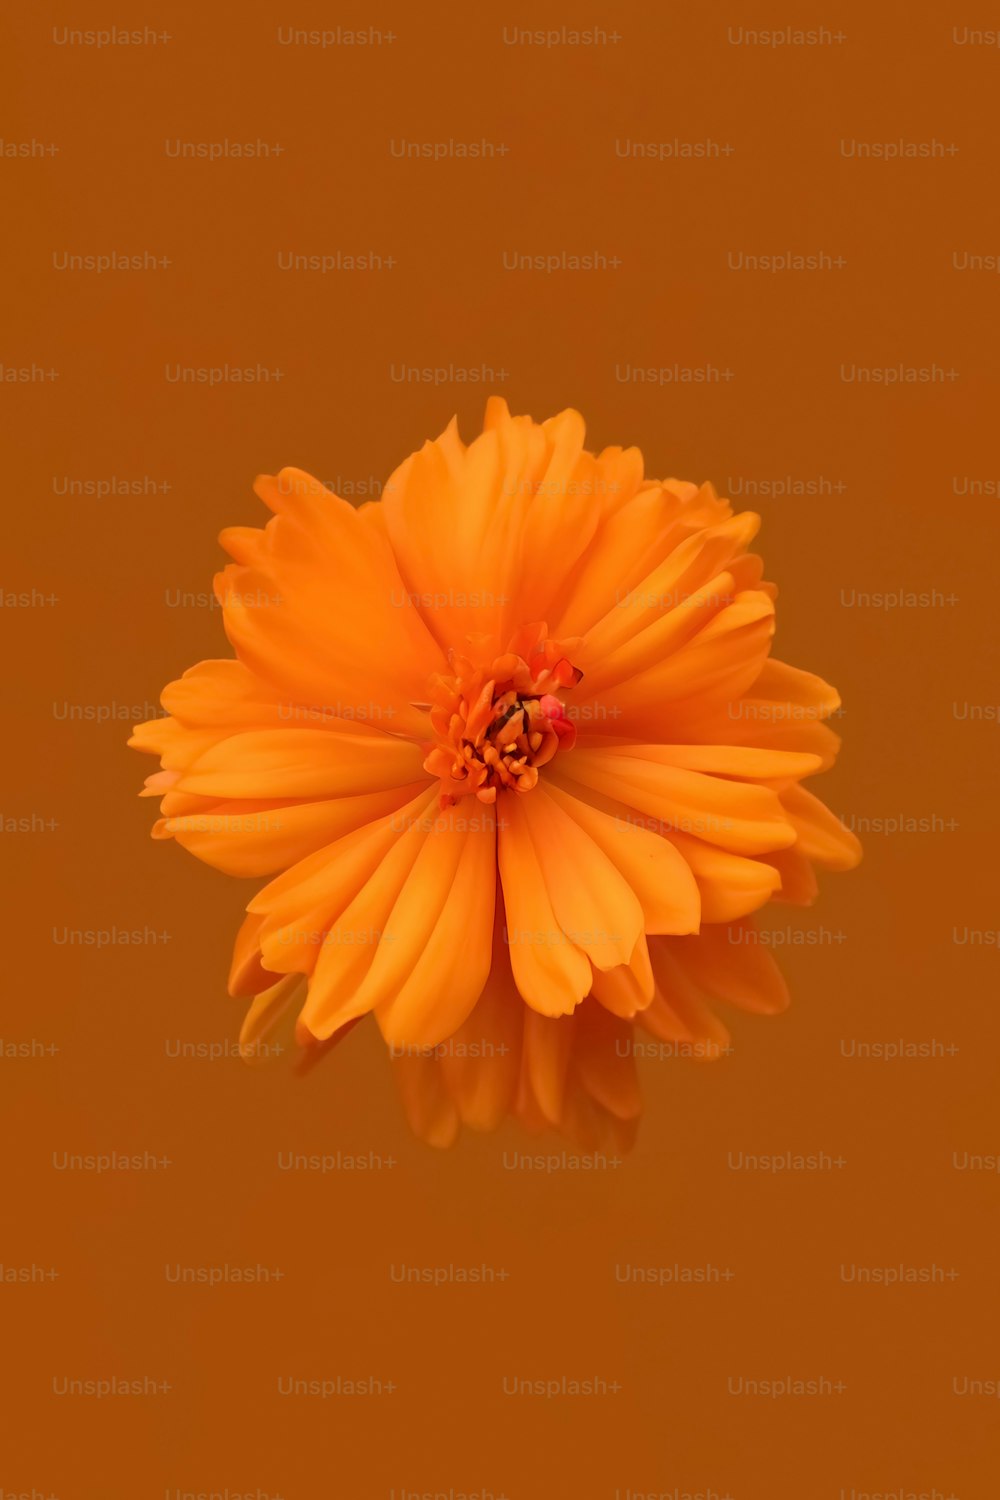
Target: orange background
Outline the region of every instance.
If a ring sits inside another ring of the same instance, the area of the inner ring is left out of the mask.
[[[997,315],[997,275],[955,269],[952,255],[1000,253],[996,47],[956,44],[952,28],[996,25],[993,7],[745,6],[572,8],[290,6],[45,7],[7,22],[2,139],[41,143],[43,154],[0,158],[5,193],[3,366],[58,371],[58,377],[0,384],[8,453],[5,592],[56,596],[0,616],[13,695],[2,810],[10,885],[3,1071],[4,1265],[42,1278],[0,1284],[4,1341],[0,1491],[90,1500],[219,1491],[300,1500],[452,1491],[513,1500],[697,1493],[741,1500],[853,1500],[853,1490],[985,1500],[997,1493],[997,1400],[955,1394],[962,1380],[996,1380],[997,1175],[954,1163],[1000,1150],[994,1101],[999,949],[954,941],[954,928],[996,933],[997,722],[962,710],[996,703],[996,489]],[[503,1152],[564,1149],[505,1130],[436,1154],[408,1135],[374,1027],[363,1026],[311,1075],[168,1055],[172,1043],[232,1040],[243,1008],[223,993],[231,939],[250,889],[147,837],[156,806],[133,795],[153,764],[125,749],[128,722],[64,718],[63,705],[141,708],[199,658],[227,653],[217,611],[166,600],[209,590],[221,526],[263,522],[251,477],[293,463],[329,480],[378,481],[456,411],[470,438],[490,389],[539,419],[572,404],[587,417],[591,446],[638,443],[651,474],[713,480],[723,493],[791,476],[825,492],[761,498],[768,573],[780,583],[778,655],[835,681],[846,702],[842,763],[817,788],[845,818],[939,819],[927,831],[867,832],[861,869],[826,881],[816,909],[772,908],[763,925],[829,935],[781,954],[793,1009],[773,1022],[734,1016],[734,1053],[717,1064],[644,1062],[644,1127],[629,1159],[591,1173],[508,1171]],[[367,1173],[280,1172],[277,1152],[376,1152],[396,1165]],[[391,1266],[488,1265],[509,1275],[484,1286],[397,1286]],[[488,160],[396,160],[391,141],[486,140],[509,149]],[[730,1170],[730,1152],[842,1156],[842,1168],[775,1175]],[[56,1171],[62,1153],[149,1152],[172,1165],[131,1174]],[[392,255],[391,269],[323,274],[280,271],[282,253]],[[173,365],[279,368],[281,381],[209,388],[166,379]],[[607,1395],[547,1400],[504,1396],[503,1377],[617,1382]],[[599,26],[619,39],[589,46],[506,45],[503,27]],[[505,271],[502,254],[600,253],[621,263],[592,273]],[[623,1285],[614,1267],[710,1265],[735,1273],[712,1284]],[[280,46],[279,26],[392,30],[381,46]],[[282,1377],[391,1379],[383,1396],[283,1397]],[[283,1274],[260,1285],[173,1285],[164,1269],[261,1265]],[[905,1265],[959,1273],[928,1285],[846,1285],[840,1267]],[[150,251],[171,264],[141,272],[59,271],[53,257]],[[738,1377],[842,1382],[839,1394],[771,1399],[729,1393]],[[623,159],[615,142],[706,141],[735,148],[713,159]],[[737,253],[840,256],[836,269],[771,274],[728,269]],[[99,950],[59,944],[54,933],[150,926],[170,941]],[[174,160],[172,140],[280,144],[268,159]],[[890,388],[842,380],[840,367],[936,367],[956,378]],[[481,386],[394,381],[394,367],[488,365],[498,377]],[[114,25],[169,34],[146,45],[59,45],[60,29]],[[955,144],[929,160],[844,157],[841,140]],[[733,33],[822,25],[845,39],[814,46],[734,45]],[[58,1382],[116,1377],[170,1385],[143,1397],[59,1396]],[[689,385],[622,382],[622,366],[729,369],[732,378]],[[894,1061],[845,1056],[855,1042],[904,1040],[958,1050]],[[58,494],[64,480],[117,477],[170,488],[140,495]],[[927,608],[848,607],[854,591],[939,591]]]

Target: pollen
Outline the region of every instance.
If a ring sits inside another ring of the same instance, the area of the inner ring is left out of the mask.
[[[525,793],[537,786],[540,771],[559,751],[573,748],[577,733],[562,696],[578,684],[583,674],[572,663],[569,655],[580,642],[549,640],[545,623],[524,626],[510,641],[506,651],[481,665],[453,651],[450,655],[451,674],[434,676],[430,685],[431,721],[436,737],[429,748],[423,767],[441,781],[441,807],[452,805],[461,796],[474,795],[483,803],[494,803],[500,790]]]

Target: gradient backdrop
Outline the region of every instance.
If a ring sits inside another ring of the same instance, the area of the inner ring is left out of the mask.
[[[998,905],[997,449],[999,229],[996,7],[748,6],[324,6],[39,5],[6,23],[0,166],[6,211],[0,396],[8,469],[1,625],[11,701],[2,807],[9,929],[3,1037],[2,1493],[69,1500],[358,1498],[853,1500],[871,1494],[981,1500],[997,1495]],[[359,497],[456,412],[468,439],[490,391],[540,419],[572,404],[587,417],[591,445],[639,444],[651,473],[703,480],[762,512],[768,575],[781,584],[777,653],[836,682],[844,697],[842,763],[816,787],[864,839],[867,859],[854,875],[827,878],[815,909],[767,913],[795,1003],[781,1020],[733,1017],[733,1053],[716,1064],[646,1060],[644,1127],[632,1156],[584,1170],[520,1168],[515,1153],[564,1150],[508,1130],[435,1154],[408,1134],[375,1028],[364,1025],[306,1080],[231,1055],[243,1006],[224,995],[231,940],[250,889],[149,838],[156,805],[134,795],[154,763],[125,749],[129,727],[187,665],[228,651],[208,594],[221,526],[263,522],[251,478],[293,463]],[[401,1284],[399,1268],[485,1267],[479,1284]],[[286,1153],[365,1155],[365,1170],[283,1170]],[[506,1395],[505,1380],[593,1381],[587,1396]],[[787,1153],[815,1158],[802,1170],[747,1170],[746,1157]],[[70,1159],[118,1152],[141,1169],[99,1171]],[[289,1380],[327,1382],[326,1395],[285,1395]],[[176,376],[250,368],[254,382]],[[138,257],[138,269],[97,270],[97,256]],[[286,269],[291,256],[314,256],[329,269]],[[96,945],[112,929],[145,941]]]

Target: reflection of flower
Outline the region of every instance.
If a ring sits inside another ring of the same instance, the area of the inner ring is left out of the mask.
[[[235,660],[203,662],[163,692],[168,716],[140,726],[131,743],[162,758],[146,792],[164,797],[155,831],[233,875],[275,876],[251,902],[234,954],[231,991],[254,999],[245,1034],[251,1040],[284,1005],[301,1005],[296,1032],[303,1043],[328,1042],[369,1011],[393,1047],[433,1047],[456,1034],[500,989],[525,1040],[566,1019],[574,1067],[589,1081],[598,1071],[586,1062],[610,1027],[645,1012],[654,1031],[667,969],[674,1001],[709,1025],[697,985],[678,990],[676,954],[692,933],[690,955],[714,952],[710,925],[738,922],[774,897],[808,902],[815,891],[813,864],[847,868],[859,857],[855,839],[801,783],[831,763],[839,741],[825,722],[840,700],[822,680],[770,659],[775,596],[749,546],[758,518],[733,512],[708,486],[644,480],[638,450],[585,451],[582,419],[571,410],[539,426],[491,400],[483,434],[466,448],[453,425],[397,469],[379,502],[354,508],[296,469],[257,481],[257,492],[274,513],[264,530],[232,528],[221,538],[234,560],[215,582]],[[522,1041],[528,1060],[543,1043]]]
[[[569,1017],[553,1019],[518,1004],[509,973],[495,965],[493,980],[461,1029],[436,1049],[405,1049],[392,1060],[399,1089],[412,1129],[432,1146],[452,1144],[462,1125],[481,1131],[495,1130],[510,1115],[531,1130],[554,1129],[585,1150],[627,1150],[634,1138],[641,1109],[637,1064],[642,1057],[715,1059],[728,1049],[729,1035],[710,1003],[724,1001],[750,1012],[773,1015],[786,1007],[788,998],[782,975],[769,950],[752,941],[756,930],[746,922],[705,928],[700,936],[651,938],[649,948],[656,981],[653,1001],[632,1020],[618,1017],[589,997]]]

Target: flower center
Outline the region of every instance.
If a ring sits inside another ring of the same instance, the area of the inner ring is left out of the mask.
[[[571,749],[577,732],[558,693],[575,686],[583,674],[572,665],[567,654],[578,642],[549,640],[544,623],[523,627],[512,639],[504,653],[482,666],[452,651],[448,656],[454,675],[436,675],[431,681],[431,721],[437,737],[424,762],[424,769],[442,780],[441,806],[452,805],[460,796],[473,794],[483,803],[493,803],[501,789],[528,792],[538,783],[539,771],[560,749]]]

